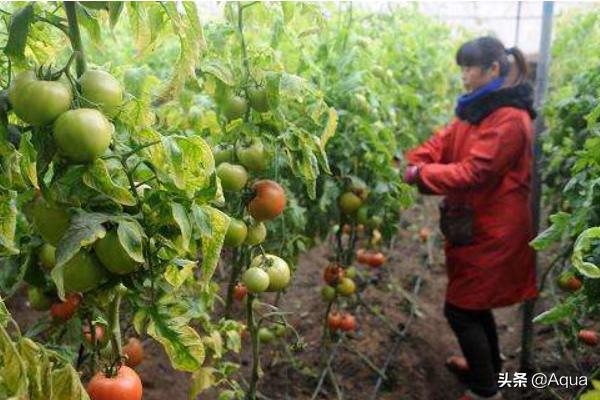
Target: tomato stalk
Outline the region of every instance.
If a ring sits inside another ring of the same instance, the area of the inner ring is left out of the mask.
[[[76,64],[77,74],[79,78],[87,69],[87,64],[84,51],[76,13],[76,2],[72,1],[64,1],[63,4],[67,16],[69,37],[73,50],[77,53]]]
[[[228,285],[226,300],[225,313],[225,317],[228,318],[230,317],[231,309],[233,302],[233,298],[235,286],[240,273],[242,268],[242,255],[240,250],[234,248],[233,260],[233,264]]]
[[[113,355],[116,355],[116,364],[120,364],[122,357],[122,340],[121,335],[119,314],[122,297],[128,289],[121,283],[116,287],[115,296],[109,307],[109,327],[111,344]],[[116,375],[117,369],[111,367],[107,376],[112,376]]]
[[[256,395],[257,383],[259,378],[258,373],[259,365],[260,361],[259,356],[259,348],[258,327],[254,319],[254,313],[253,306],[255,295],[250,292],[247,297],[247,325],[250,332],[252,352],[253,359],[250,382],[248,390],[246,394],[246,400],[256,400]]]

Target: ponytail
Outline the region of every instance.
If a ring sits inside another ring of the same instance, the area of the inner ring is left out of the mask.
[[[513,75],[513,80],[508,85],[516,85],[524,83],[527,79],[529,70],[525,57],[522,51],[516,47],[512,47],[505,50],[507,55],[512,55],[514,59],[514,63],[511,67],[511,71],[510,75]]]

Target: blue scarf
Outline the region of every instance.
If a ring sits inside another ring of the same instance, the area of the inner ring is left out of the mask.
[[[501,88],[505,81],[505,77],[499,77],[487,84],[479,88],[472,92],[462,95],[458,97],[455,112],[457,114],[465,108],[477,100],[486,95]]]

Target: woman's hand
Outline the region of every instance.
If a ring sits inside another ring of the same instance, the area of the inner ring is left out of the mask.
[[[406,170],[404,174],[404,179],[403,177],[404,182],[411,185],[416,183],[418,178],[419,172],[419,167],[414,165],[409,165]]]

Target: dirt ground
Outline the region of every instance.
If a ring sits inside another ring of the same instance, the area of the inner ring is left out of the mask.
[[[436,225],[437,217],[434,199],[428,199],[424,205],[414,208],[402,218],[404,227],[387,253],[387,263],[377,271],[359,267],[366,274],[364,279],[372,281],[363,294],[364,302],[385,317],[394,328],[400,330],[406,327],[406,334],[400,341],[385,324],[372,313],[361,307],[355,313],[358,323],[358,331],[344,342],[349,348],[340,346],[331,364],[340,392],[338,396],[328,376],[324,381],[318,399],[338,399],[358,400],[367,399],[396,400],[456,400],[466,389],[444,367],[444,360],[450,354],[460,354],[460,349],[442,313],[446,281],[440,237]],[[264,374],[257,388],[265,400],[311,399],[320,375],[319,360],[328,351],[321,346],[322,324],[325,305],[320,295],[321,273],[330,253],[329,246],[322,244],[301,257],[291,288],[279,303],[282,309],[293,313],[288,319],[307,343],[303,351],[293,353],[286,350],[285,342],[280,340],[263,347],[262,367]],[[144,400],[186,400],[190,380],[187,374],[173,371],[161,348],[154,343],[148,342],[146,349],[147,359],[138,369],[144,385]],[[518,370],[521,340],[521,307],[515,306],[495,311],[506,370],[510,373]],[[553,350],[553,332],[547,328],[536,327],[536,359],[542,371],[570,375],[574,374]],[[506,399],[572,399],[579,388],[553,394],[547,391],[509,388],[503,392]],[[35,320],[37,314],[26,309],[16,298],[9,305],[20,323],[30,323]],[[249,377],[250,353],[246,350],[233,359],[242,363],[241,375]],[[417,230],[426,225],[433,231],[428,248],[419,240]],[[386,376],[374,397],[378,376],[374,369],[383,370],[387,360]],[[215,393],[205,393],[199,399],[218,399]],[[417,280],[421,281],[419,293],[413,297],[413,290]],[[410,318],[411,304],[416,312],[414,318]],[[241,320],[241,306],[237,305],[236,311]],[[363,357],[368,358],[368,362],[355,353],[357,349]],[[249,349],[249,341],[244,341],[244,348]]]

